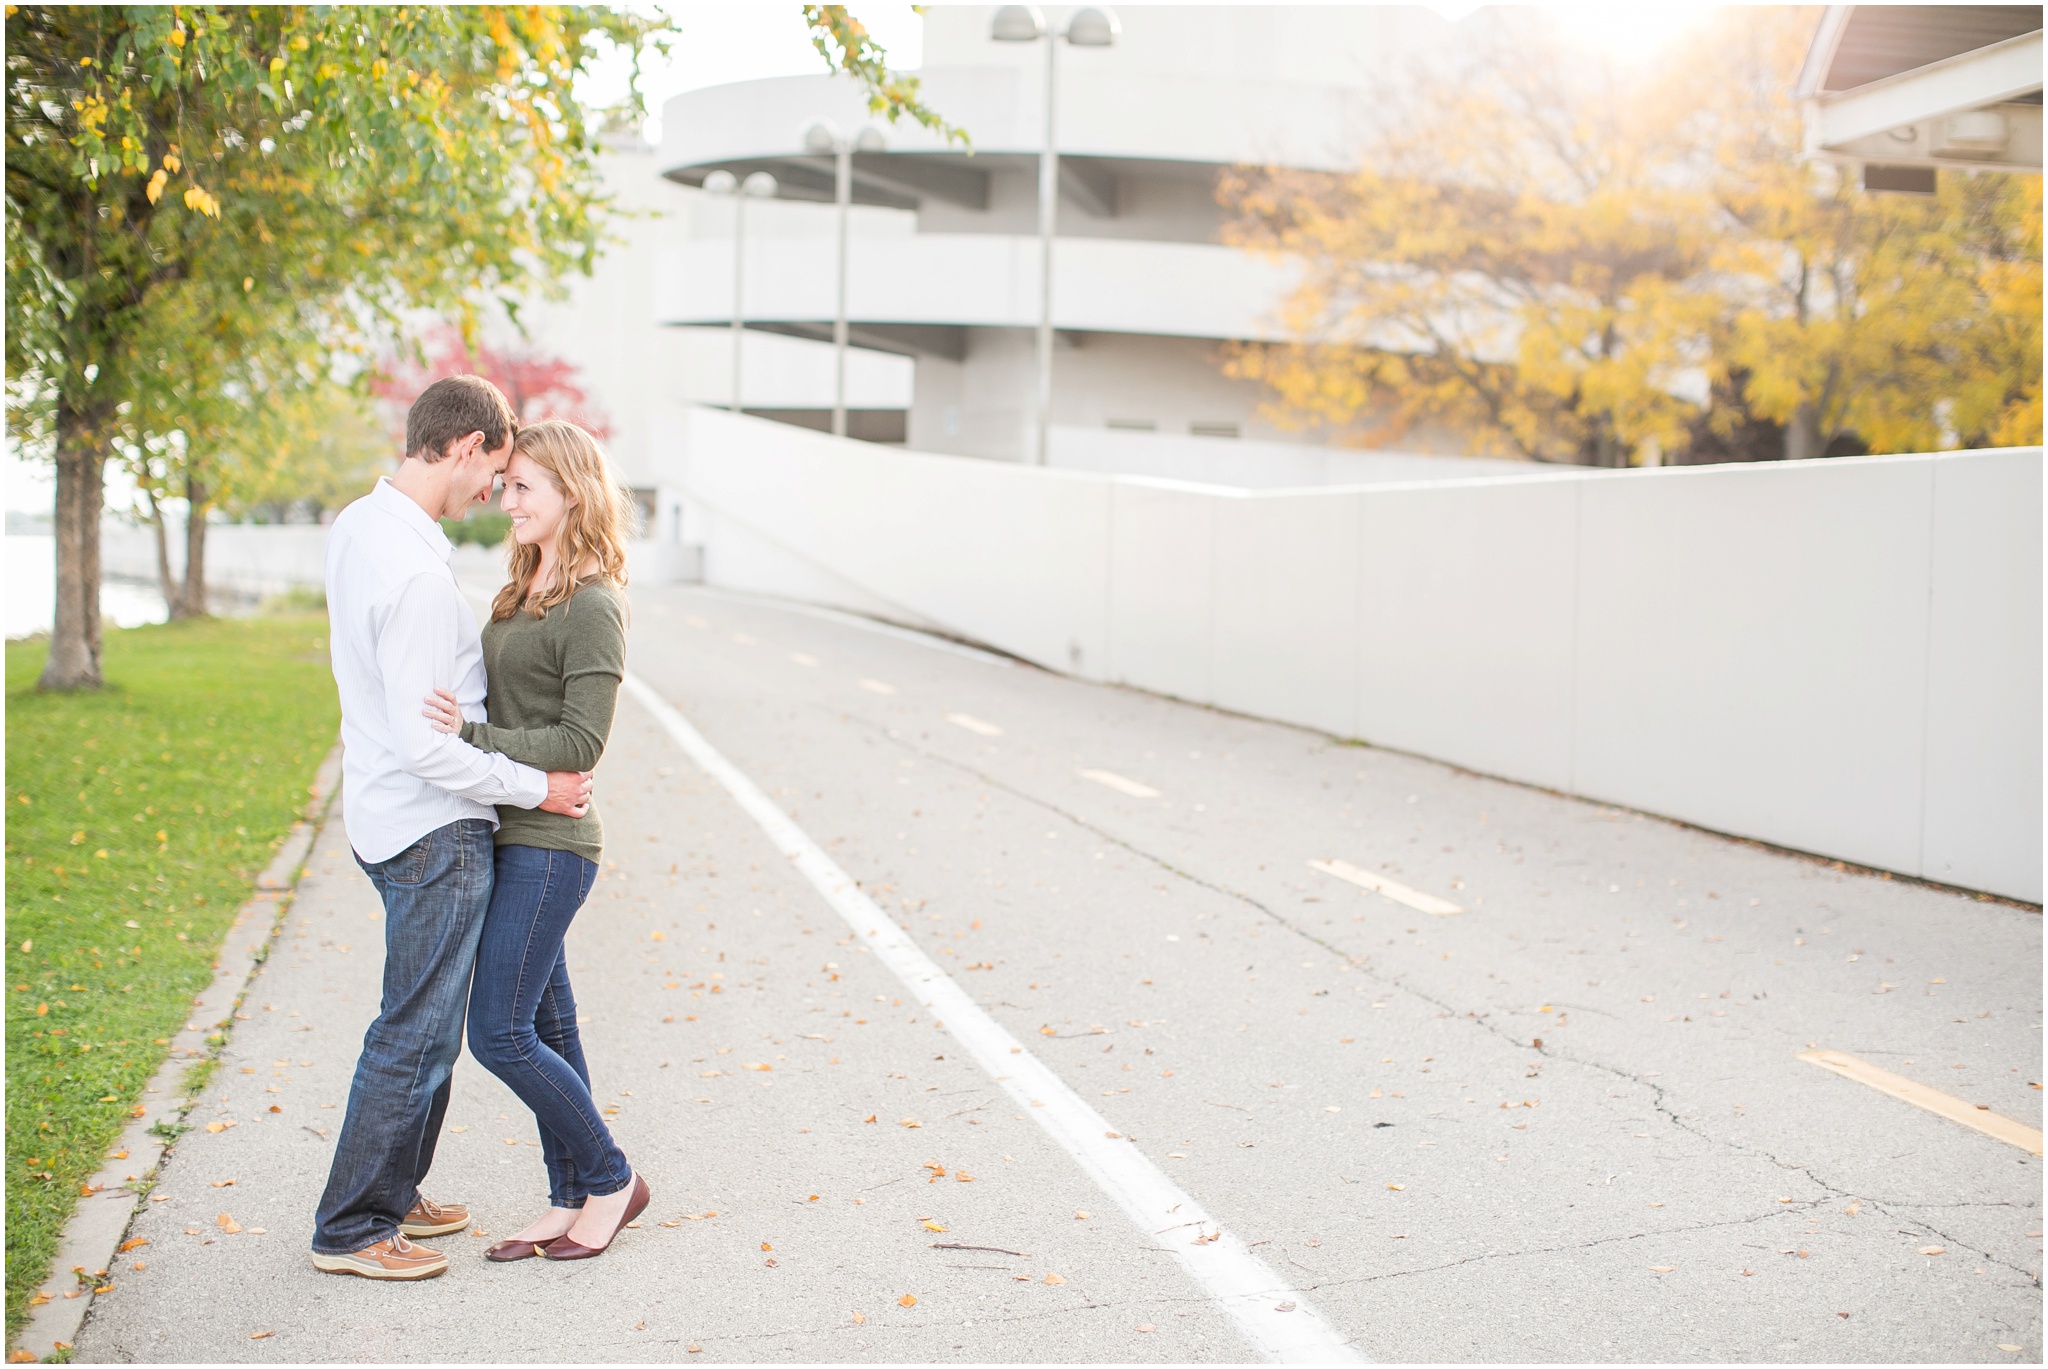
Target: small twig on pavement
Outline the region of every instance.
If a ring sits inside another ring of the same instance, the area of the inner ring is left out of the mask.
[[[1000,1253],[1017,1257],[1029,1257],[1031,1252],[1019,1252],[1000,1248],[954,1243],[932,1243],[929,1248],[945,1250],[968,1251],[980,1251],[992,1253]]]

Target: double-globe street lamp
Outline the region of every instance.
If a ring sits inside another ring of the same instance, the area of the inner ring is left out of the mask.
[[[701,185],[704,190],[715,195],[734,197],[733,235],[734,243],[731,334],[732,350],[729,411],[735,413],[742,412],[742,367],[744,320],[743,301],[744,226],[746,201],[750,198],[771,198],[777,193],[778,183],[770,173],[757,171],[740,180],[731,172],[721,169],[708,174]]]
[[[805,150],[815,155],[832,155],[835,159],[835,200],[837,208],[837,261],[836,304],[833,339],[835,351],[835,392],[831,432],[836,436],[846,436],[847,422],[846,385],[846,360],[848,341],[848,319],[847,296],[849,225],[852,177],[852,156],[854,152],[881,152],[887,144],[881,131],[869,125],[848,137],[827,119],[817,119],[806,125],[801,136]]]
[[[1046,42],[1044,69],[1044,146],[1040,155],[1038,200],[1041,255],[1041,299],[1037,341],[1036,464],[1047,465],[1052,385],[1053,345],[1053,243],[1056,230],[1058,195],[1058,156],[1056,136],[1057,54],[1059,38],[1076,47],[1104,48],[1112,46],[1120,34],[1120,24],[1112,11],[1088,6],[1071,15],[1063,33],[1050,28],[1038,7],[1030,5],[1004,5],[994,16],[990,36],[998,42]]]

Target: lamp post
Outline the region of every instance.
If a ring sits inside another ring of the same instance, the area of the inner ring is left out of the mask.
[[[847,306],[849,229],[851,194],[851,158],[854,151],[879,152],[887,146],[881,131],[869,125],[849,139],[830,120],[818,119],[806,126],[801,135],[805,150],[817,155],[832,155],[835,160],[835,201],[837,208],[837,259],[836,302],[833,339],[835,351],[835,393],[831,432],[836,436],[845,436],[847,424],[846,387],[846,357],[848,342],[848,315]]]
[[[1056,231],[1058,194],[1058,155],[1056,133],[1057,58],[1059,38],[1077,47],[1107,48],[1113,45],[1120,34],[1120,24],[1112,11],[1088,6],[1072,14],[1063,33],[1050,28],[1037,6],[1005,5],[996,12],[990,29],[994,42],[1045,42],[1044,85],[1045,140],[1040,156],[1038,198],[1041,257],[1041,294],[1037,346],[1037,382],[1035,464],[1047,465],[1052,382],[1053,332],[1053,244]]]
[[[735,413],[742,412],[742,368],[744,319],[743,304],[744,208],[747,198],[771,198],[777,193],[778,185],[774,177],[766,172],[753,172],[742,181],[721,168],[705,176],[702,188],[711,194],[734,197],[734,239],[731,385],[729,411]]]

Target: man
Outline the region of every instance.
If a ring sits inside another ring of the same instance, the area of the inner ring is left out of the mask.
[[[447,1256],[408,1239],[460,1231],[470,1220],[461,1206],[434,1203],[420,1192],[445,1115],[477,944],[491,891],[496,803],[582,816],[590,794],[590,776],[573,772],[541,773],[432,729],[422,703],[434,687],[452,690],[467,716],[481,720],[486,685],[478,626],[449,567],[453,548],[437,523],[486,500],[509,458],[517,422],[503,394],[479,376],[456,376],[432,383],[408,411],[406,457],[397,472],[339,514],[329,534],[326,571],[331,657],[342,709],[344,819],[354,852],[384,901],[386,954],[381,1011],[366,1035],[311,1244],[315,1268],[376,1279],[415,1280],[444,1272]]]

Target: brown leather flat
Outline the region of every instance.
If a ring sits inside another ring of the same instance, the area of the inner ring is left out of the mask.
[[[543,1242],[505,1240],[495,1243],[484,1252],[484,1258],[496,1262],[509,1262],[539,1256],[543,1253],[542,1248]]]
[[[637,1218],[649,1205],[651,1194],[646,1181],[635,1173],[633,1195],[612,1232],[607,1236],[605,1245],[593,1248],[580,1245],[565,1235],[545,1245],[540,1252],[544,1258],[557,1261],[593,1258],[603,1254],[627,1223]]]

